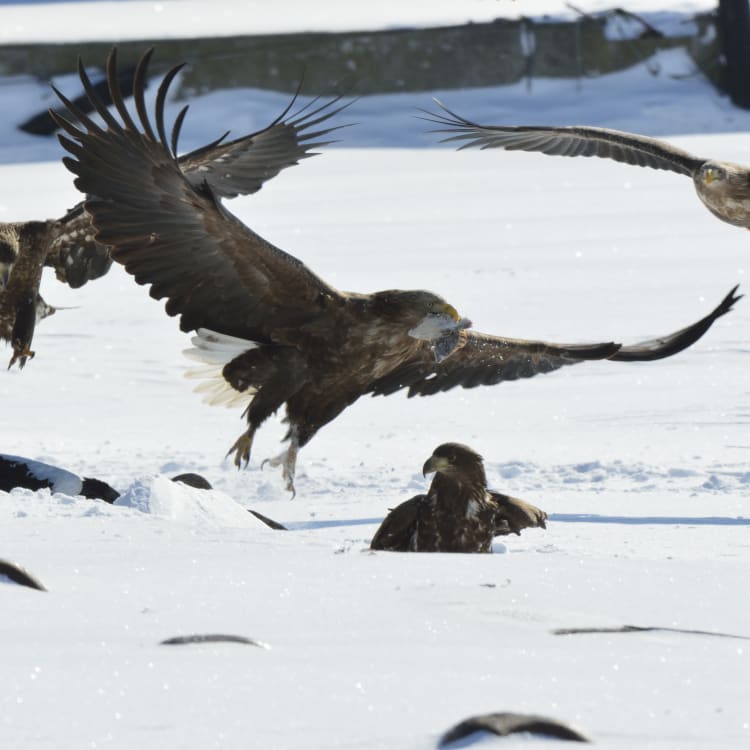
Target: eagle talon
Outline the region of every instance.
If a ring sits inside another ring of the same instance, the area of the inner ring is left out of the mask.
[[[235,442],[226,454],[227,457],[234,452],[233,462],[237,469],[246,468],[249,462],[252,444],[253,441],[252,436],[247,433],[243,433]]]
[[[285,489],[291,493],[291,499],[295,499],[296,493],[294,482],[298,449],[297,443],[293,441],[286,450],[274,457],[264,459],[261,465],[261,469],[267,464],[273,468],[282,467],[282,477],[285,482]]]
[[[14,364],[18,361],[19,365],[19,369],[23,369],[27,360],[34,358],[35,352],[26,347],[19,351],[15,350],[11,358],[7,369],[10,370]]]

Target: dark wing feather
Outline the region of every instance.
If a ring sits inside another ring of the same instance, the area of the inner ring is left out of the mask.
[[[409,551],[413,533],[415,532],[420,505],[425,501],[427,496],[422,494],[414,497],[402,503],[390,510],[373,537],[369,548],[376,550],[403,551]]]
[[[667,357],[679,352],[696,342],[711,326],[715,320],[732,310],[734,304],[745,295],[737,295],[738,284],[730,291],[713,311],[700,320],[693,324],[667,336],[657,338],[622,348],[610,359],[620,361],[652,361]]]
[[[508,380],[530,377],[589,359],[610,359],[618,361],[651,361],[674,355],[698,341],[716,319],[730,311],[733,305],[741,296],[735,295],[738,287],[734,287],[711,313],[695,323],[674,333],[628,346],[610,343],[586,345],[559,345],[543,342],[502,338],[471,331],[465,332],[465,345],[439,363],[434,362],[428,351],[424,351],[391,373],[373,383],[369,391],[376,395],[386,395],[408,387],[408,396],[429,395],[458,386],[469,388],[481,385],[492,385]]]
[[[143,284],[151,284],[151,296],[168,299],[166,309],[169,315],[181,315],[182,330],[204,327],[228,334],[261,341],[296,336],[297,328],[319,314],[320,307],[339,294],[316,276],[298,260],[259,237],[221,207],[208,186],[194,187],[184,175],[167,141],[163,110],[167,87],[177,69],[166,74],[156,104],[156,136],[144,108],[137,106],[139,126],[129,125],[132,120],[117,90],[115,49],[108,60],[108,79],[119,120],[113,115],[103,115],[101,102],[92,101],[107,125],[102,128],[74,107],[60,92],[55,92],[79,124],[75,125],[58,114],[51,114],[66,134],[59,139],[72,156],[63,161],[76,176],[75,185],[89,196],[85,206],[96,228],[96,240],[111,247],[111,255]],[[83,85],[88,94],[91,86],[82,74]],[[136,84],[146,76],[136,75]],[[135,92],[137,103],[143,93]]]
[[[537,527],[546,528],[547,513],[533,505],[517,498],[490,490],[490,495],[497,507],[496,520],[496,535],[511,533],[520,534],[521,530],[531,527]]]
[[[483,149],[494,148],[540,152],[548,155],[596,157],[607,158],[632,165],[667,170],[690,176],[705,161],[658,139],[611,129],[581,126],[483,126],[461,117],[436,100],[444,113],[427,112],[427,120],[441,126],[433,132],[452,134],[443,142],[466,141],[459,148],[479,147]]]
[[[271,124],[258,132],[227,142],[222,138],[215,142],[179,157],[180,167],[193,185],[197,186],[205,180],[216,195],[225,198],[257,192],[266,181],[274,177],[283,169],[296,164],[302,159],[315,155],[314,149],[322,147],[332,142],[327,136],[346,125],[333,126],[327,125],[328,120],[341,112],[349,103],[341,104],[341,96],[319,105],[314,100],[290,115],[290,111],[297,99],[298,92],[286,110]]]
[[[374,383],[371,390],[374,395],[387,395],[405,387],[409,389],[409,397],[430,395],[459,386],[470,388],[482,385],[494,385],[503,381],[532,377],[584,360],[610,358],[620,347],[614,343],[603,343],[588,345],[557,345],[539,341],[528,341],[490,336],[479,332],[467,331],[465,337],[465,344],[446,359],[437,364],[428,351]]]

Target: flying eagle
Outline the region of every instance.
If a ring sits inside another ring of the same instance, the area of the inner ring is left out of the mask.
[[[437,447],[423,466],[423,475],[435,473],[428,492],[411,498],[390,511],[378,529],[371,542],[371,549],[409,552],[491,552],[492,539],[496,536],[514,533],[519,535],[522,529],[530,527],[545,527],[546,513],[533,505],[509,496],[488,490],[482,456],[466,445],[455,443],[446,443]]]
[[[44,305],[38,293],[43,265],[54,269],[57,279],[75,289],[106,274],[112,263],[108,246],[96,241],[90,217],[81,201],[58,220],[0,223],[0,340],[10,341],[13,351],[9,367],[18,361],[21,368],[34,354],[31,349],[35,323],[55,309]],[[330,143],[325,137],[342,126],[321,125],[348,106],[338,96],[322,104],[317,99],[295,109],[301,85],[288,106],[272,123],[257,132],[227,141],[228,132],[209,144],[176,158],[182,171],[192,185],[208,184],[217,198],[229,198],[254,193],[282,170],[316,154],[314,150]],[[39,311],[35,317],[31,315],[34,300]],[[184,117],[187,106],[178,114],[178,122]],[[145,88],[145,78],[139,82]]]
[[[607,158],[632,165],[671,171],[691,177],[698,197],[713,215],[727,223],[750,230],[750,169],[740,164],[697,157],[666,142],[651,137],[610,129],[586,126],[528,126],[480,125],[458,115],[436,100],[444,113],[426,112],[426,119],[441,126],[436,132],[452,134],[444,141],[465,141],[460,149],[478,146],[482,149],[499,148],[543,153],[548,155],[596,157]]]
[[[137,123],[124,104],[117,85],[115,49],[107,63],[110,90],[117,114],[110,113],[95,95],[82,64],[79,71],[84,87],[105,125],[98,125],[58,91],[71,119],[52,113],[65,134],[59,138],[71,155],[63,161],[76,176],[75,185],[88,196],[84,204],[95,225],[97,242],[111,246],[110,255],[142,284],[149,284],[152,298],[166,298],[166,313],[179,316],[182,331],[196,331],[193,354],[207,365],[199,374],[211,379],[202,385],[213,403],[246,405],[247,429],[228,450],[238,467],[248,463],[255,432],[269,416],[285,404],[289,447],[270,463],[281,468],[292,493],[297,452],[325,425],[364,394],[387,394],[407,388],[410,396],[432,394],[458,386],[472,387],[540,374],[584,360],[646,361],[672,355],[696,341],[737,300],[733,289],[715,310],[698,322],[675,333],[626,348],[614,343],[562,345],[497,337],[465,330],[471,325],[443,298],[428,291],[390,290],[367,294],[338,291],[313,273],[301,261],[272,245],[238,220],[218,201],[217,188],[190,177],[174,153],[181,117],[168,138],[164,120],[164,103],[169,84],[180,68],[174,68],[164,77],[157,100],[154,125],[146,111],[142,86],[150,53],[140,59],[133,88]]]

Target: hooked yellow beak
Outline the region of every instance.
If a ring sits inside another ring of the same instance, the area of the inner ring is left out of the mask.
[[[429,474],[443,470],[450,466],[450,462],[444,457],[432,455],[423,465],[423,477],[425,477]]]
[[[456,309],[450,304],[446,303],[443,308],[443,312],[457,322],[461,319]]]

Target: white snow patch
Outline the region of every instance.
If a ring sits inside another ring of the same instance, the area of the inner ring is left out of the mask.
[[[223,492],[215,490],[204,490],[191,487],[180,482],[174,482],[161,474],[154,477],[145,477],[137,480],[115,501],[114,505],[132,508],[151,515],[196,527],[257,527],[258,523],[244,508]]]

